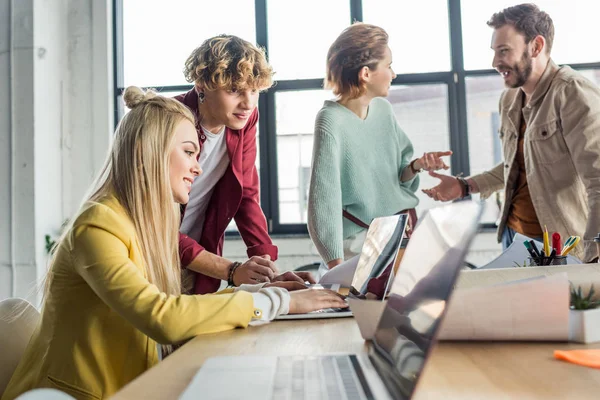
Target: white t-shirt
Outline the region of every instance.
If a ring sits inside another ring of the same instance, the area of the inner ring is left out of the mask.
[[[230,162],[227,150],[225,134],[225,126],[216,134],[210,132],[201,126],[203,133],[206,137],[202,147],[199,162],[201,168],[203,172],[200,176],[196,177],[192,186],[190,194],[190,198],[186,208],[180,231],[197,241],[199,241],[201,237],[207,207],[216,183],[222,178]]]

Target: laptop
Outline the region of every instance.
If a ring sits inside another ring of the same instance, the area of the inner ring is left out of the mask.
[[[347,296],[360,298],[367,293],[368,282],[371,278],[380,276],[390,264],[395,262],[401,245],[408,219],[405,213],[391,216],[375,218],[369,226],[354,273],[351,288],[345,288],[338,284],[323,284],[309,285],[314,289],[330,289]],[[351,317],[353,312],[347,308],[328,308],[302,314],[289,314],[277,316],[277,320]],[[391,273],[387,285],[391,282]],[[335,268],[342,268],[342,265]]]
[[[455,283],[477,229],[483,208],[481,203],[466,201],[431,209],[421,219],[412,236],[390,290],[390,295],[367,354],[342,354],[307,356],[245,356],[215,357],[207,360],[179,399],[189,400],[201,397],[205,399],[235,399],[242,398],[250,400],[267,399],[395,399],[406,400],[411,398],[434,345]]]

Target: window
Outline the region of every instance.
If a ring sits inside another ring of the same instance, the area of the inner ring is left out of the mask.
[[[269,60],[275,70],[275,80],[289,80],[311,78],[323,78],[325,74],[326,55],[330,45],[344,28],[348,26],[350,18],[349,0],[305,0],[297,2],[271,0],[267,1],[268,29]]]
[[[555,38],[551,54],[554,60],[559,64],[568,63],[583,63],[598,62],[600,58],[600,46],[590,46],[587,38],[597,37],[597,17],[600,13],[600,2],[593,0],[538,0],[533,2],[542,10],[547,12],[553,20],[555,31]],[[491,68],[493,54],[490,48],[492,30],[486,23],[494,13],[520,3],[506,0],[483,1],[477,0],[461,0],[464,53],[464,65],[467,70]]]
[[[388,99],[392,104],[399,125],[412,142],[414,149],[413,158],[421,157],[424,152],[448,150],[450,148],[449,137],[447,85],[425,85],[395,86],[389,91]],[[419,199],[418,211],[419,215],[425,210],[435,206],[437,203],[419,190],[416,194]],[[420,175],[420,188],[430,188],[438,184],[440,181],[424,173]],[[450,160],[447,160],[447,164],[451,165]]]
[[[435,71],[447,71],[451,70],[448,21],[448,0],[413,1],[409,2],[382,0],[363,0],[363,7],[364,22],[369,23],[383,27],[389,35],[389,43],[393,57],[393,69],[397,74],[430,72]]]
[[[490,48],[492,30],[486,23],[492,14],[516,3],[506,0],[430,0],[418,2],[391,0],[307,0],[300,2],[269,0],[227,0],[223,2],[201,2],[193,0],[171,0],[166,7],[160,0],[115,0],[115,117],[117,121],[127,110],[122,104],[121,92],[129,85],[152,87],[171,96],[191,89],[182,72],[185,60],[206,38],[222,33],[233,34],[264,47],[275,72],[276,85],[260,96],[259,151],[256,162],[261,182],[261,203],[272,233],[306,233],[307,205],[315,117],[325,100],[333,98],[332,93],[323,89],[327,50],[340,32],[356,20],[382,26],[389,33],[394,71],[398,74],[388,96],[399,124],[414,144],[416,158],[427,151],[452,149],[451,173],[469,175],[487,170],[503,159],[497,132],[499,122],[498,101],[504,86],[501,78],[491,67],[493,54]],[[535,2],[554,19],[556,34],[552,54],[556,62],[569,64],[596,83],[600,83],[600,47],[590,45],[586,39],[596,37],[595,16],[600,13],[600,2],[592,0],[539,0]],[[482,222],[491,228],[498,218],[500,197],[491,196]],[[437,204],[419,191],[419,213]],[[421,188],[434,187],[439,181],[421,173]],[[237,230],[233,221],[227,231]]]
[[[200,46],[205,38],[223,33],[224,19],[227,20],[227,33],[235,35],[255,43],[254,0],[227,0],[228,5],[226,16],[223,12],[223,5],[219,2],[183,0],[170,0],[167,7],[163,0],[122,0],[123,14],[123,52],[124,86],[134,85],[147,87],[180,85],[187,84],[182,73],[185,61],[194,49]]]
[[[281,92],[276,94],[277,146],[277,164],[279,195],[279,215],[281,224],[292,223],[307,223],[307,203],[313,142],[314,121],[325,100],[334,98],[331,91],[319,90],[306,90],[298,91]]]
[[[471,172],[475,174],[486,171],[492,168],[503,160],[501,144],[498,134],[499,124],[498,103],[500,95],[504,88],[502,78],[496,74],[491,76],[471,77],[466,78],[466,86],[469,148],[470,146],[469,157]],[[499,204],[501,192],[487,199],[486,208],[482,220],[486,223],[494,223],[499,217]],[[474,198],[479,200],[479,195],[475,194]]]

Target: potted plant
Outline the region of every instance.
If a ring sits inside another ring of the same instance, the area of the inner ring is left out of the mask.
[[[577,289],[571,286],[570,301],[569,330],[569,340],[574,342],[585,343],[600,342],[600,307],[600,301],[595,296],[595,291],[592,284],[589,291],[585,296],[580,285]]]

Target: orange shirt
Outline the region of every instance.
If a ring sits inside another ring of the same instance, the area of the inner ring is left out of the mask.
[[[513,197],[511,207],[508,215],[507,224],[513,230],[526,236],[533,238],[537,238],[542,237],[543,233],[535,210],[532,202],[528,186],[526,174],[523,148],[524,146],[524,136],[526,128],[526,122],[521,112],[521,118],[520,131],[516,156],[515,157],[519,170],[517,181],[515,185],[515,193]]]

